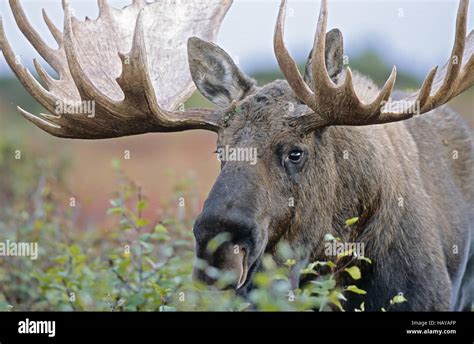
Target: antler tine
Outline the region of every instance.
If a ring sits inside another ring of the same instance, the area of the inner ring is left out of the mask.
[[[462,74],[461,81],[458,90],[460,93],[461,91],[470,87],[474,81],[474,29],[469,35],[467,41],[467,43],[473,43],[470,47],[472,52],[473,53],[464,67]],[[468,52],[465,52],[466,57],[468,54]],[[471,79],[468,78],[470,77]]]
[[[143,0],[133,0],[133,5],[138,6],[142,5],[142,3],[143,5],[145,1]]]
[[[421,110],[422,113],[430,110],[435,107],[439,103],[444,103],[452,97],[450,97],[454,90],[453,85],[458,77],[462,66],[463,54],[466,42],[467,22],[467,13],[469,2],[469,0],[461,0],[457,13],[455,39],[450,57],[448,63],[445,77],[442,84],[433,96],[428,98],[427,101]]]
[[[469,0],[461,0],[458,10],[456,21],[456,25],[455,40],[452,51],[450,61],[446,75],[442,86],[435,95],[435,98],[443,98],[443,95],[447,96],[450,92],[447,92],[450,87],[457,77],[461,69],[465,44],[467,29],[467,12],[468,8]]]
[[[5,59],[22,84],[30,93],[36,99],[47,109],[49,110],[53,109],[57,98],[42,87],[38,82],[31,74],[28,69],[25,68],[17,58],[12,49],[5,35],[2,19],[0,16],[0,47],[5,57]]]
[[[391,73],[379,94],[377,98],[375,99],[371,105],[372,109],[371,110],[374,114],[380,111],[380,109],[381,105],[388,101],[393,91],[394,86],[396,81],[397,73],[397,69],[395,65],[392,69]]]
[[[50,76],[38,61],[35,57],[33,60],[33,62],[34,66],[39,76],[47,86],[48,90],[51,90],[52,87],[54,82],[53,78]]]
[[[333,91],[336,87],[336,86],[329,77],[327,70],[325,59],[326,43],[325,45],[326,37],[326,32],[328,11],[327,6],[327,0],[322,0],[320,10],[314,42],[312,57],[312,68],[315,92],[317,97],[321,96],[317,93],[323,92],[328,89]],[[350,71],[348,77],[350,79]]]
[[[107,0],[97,0],[97,4],[99,8],[99,13],[101,17],[104,13],[105,13],[109,11],[109,7],[107,3]]]
[[[51,33],[53,37],[58,44],[58,45],[62,45],[63,41],[63,36],[61,31],[56,27],[47,14],[44,8],[42,11],[43,18]]]
[[[298,67],[295,61],[291,56],[285,45],[283,37],[284,35],[284,25],[286,10],[287,0],[282,0],[280,6],[278,17],[275,28],[274,35],[274,52],[281,70],[290,85],[298,98],[299,98],[310,107],[313,108],[316,106],[314,99],[314,94],[304,81],[298,69]]]
[[[436,75],[439,66],[435,66],[430,72],[425,79],[420,90],[416,101],[420,103],[419,104],[420,108],[423,108],[427,102],[430,96],[430,94],[434,79]]]
[[[60,71],[62,67],[60,61],[56,55],[55,50],[49,47],[42,39],[36,30],[33,28],[28,20],[19,0],[10,0],[10,6],[16,22],[18,26],[22,32],[33,46],[44,59],[58,72]]]

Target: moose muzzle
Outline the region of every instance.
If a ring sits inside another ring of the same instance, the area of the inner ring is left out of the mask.
[[[208,284],[213,284],[217,278],[211,273],[214,268],[222,272],[231,272],[234,276],[234,281],[228,283],[227,288],[239,289],[249,280],[250,274],[258,258],[257,253],[261,251],[262,242],[261,237],[262,230],[256,221],[258,212],[257,200],[255,195],[259,193],[252,181],[251,174],[248,170],[232,168],[226,165],[216,181],[204,205],[203,211],[197,218],[193,229],[196,242],[196,252],[197,262],[194,269],[193,277]]]

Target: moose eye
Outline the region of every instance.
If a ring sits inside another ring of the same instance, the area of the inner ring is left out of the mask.
[[[300,149],[293,149],[293,150],[289,152],[288,156],[288,160],[292,162],[293,163],[297,163],[301,161],[303,155],[303,151]]]

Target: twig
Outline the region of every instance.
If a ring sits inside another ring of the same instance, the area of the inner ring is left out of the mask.
[[[71,300],[71,291],[69,287],[68,288],[67,283],[65,279],[62,279],[62,282],[66,290],[67,296],[69,303],[73,310],[74,311],[76,311],[77,310],[74,303]]]
[[[136,293],[138,292],[138,290],[129,284],[129,282],[122,277],[115,269],[112,269],[112,270],[117,277],[122,283],[126,288]]]

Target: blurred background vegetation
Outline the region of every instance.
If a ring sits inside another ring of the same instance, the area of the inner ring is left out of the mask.
[[[35,241],[40,244],[39,259],[17,258],[0,260],[0,310],[149,310],[212,309],[241,310],[250,308],[249,304],[227,292],[209,295],[212,291],[191,287],[190,278],[193,256],[192,224],[220,168],[215,154],[215,134],[200,131],[169,134],[154,134],[99,141],[66,140],[49,136],[25,120],[15,109],[17,104],[33,113],[44,111],[26,92],[16,79],[2,78],[0,82],[0,240]],[[270,273],[257,276],[258,289],[253,296],[257,310],[300,310],[314,308],[325,309],[330,303],[337,308],[345,291],[333,285],[334,273],[321,274],[317,284],[303,290],[294,290],[287,277],[292,266],[291,253],[282,252],[289,264],[277,269],[270,260],[266,263]],[[351,68],[366,73],[380,85],[386,80],[392,67],[383,63],[375,51],[367,51],[350,61]],[[450,103],[474,128],[474,92],[473,88]],[[259,70],[252,75],[260,85],[282,77],[278,70]],[[421,81],[399,72],[396,88],[401,89],[418,88]],[[188,102],[187,106],[211,106],[196,93]],[[285,295],[292,290],[299,295],[298,302],[289,301]],[[181,197],[185,198],[185,207],[178,206]],[[130,152],[130,160],[124,159],[125,150]],[[279,275],[276,285],[272,279]],[[180,302],[183,296],[188,302]],[[73,198],[75,207],[70,207]]]

